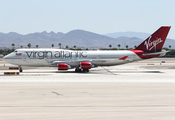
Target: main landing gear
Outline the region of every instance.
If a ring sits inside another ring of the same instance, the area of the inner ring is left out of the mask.
[[[89,72],[89,69],[83,69],[84,74],[85,72]]]
[[[89,72],[89,69],[81,69],[77,68],[76,67],[75,72],[79,73],[83,72],[86,73],[84,72]]]

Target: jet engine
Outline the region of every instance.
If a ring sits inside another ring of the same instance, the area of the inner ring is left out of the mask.
[[[58,70],[68,70],[70,67],[68,64],[64,63],[59,63],[58,66]]]
[[[81,62],[80,65],[81,69],[91,69],[91,63],[89,62]]]

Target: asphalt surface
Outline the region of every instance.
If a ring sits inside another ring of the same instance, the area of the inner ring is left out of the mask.
[[[24,72],[19,75],[4,75],[4,72],[18,72],[18,70],[9,70],[8,68],[14,66],[0,60],[0,120],[22,120],[26,119],[35,120],[83,120],[117,120],[115,119],[124,120],[148,120],[152,119],[163,120],[167,119],[170,120],[174,120],[175,118],[175,59],[171,58],[156,58],[117,66],[92,68],[89,73],[75,73],[73,69],[66,71],[59,71],[55,68],[37,68],[23,67]],[[165,61],[165,64],[160,62]]]

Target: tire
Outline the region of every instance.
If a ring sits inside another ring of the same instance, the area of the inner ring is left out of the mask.
[[[89,69],[83,69],[84,74],[85,72],[89,72]]]

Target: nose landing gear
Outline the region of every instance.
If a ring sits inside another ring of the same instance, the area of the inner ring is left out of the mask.
[[[19,72],[23,72],[21,65],[20,67],[19,65]]]

